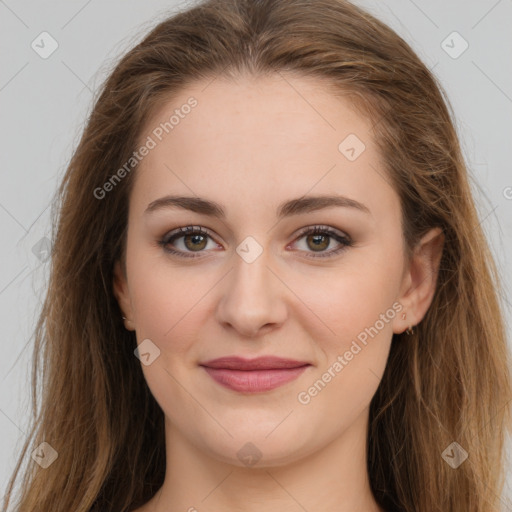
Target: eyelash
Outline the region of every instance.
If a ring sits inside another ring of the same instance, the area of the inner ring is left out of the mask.
[[[307,235],[315,235],[322,234],[334,239],[342,245],[337,249],[317,254],[312,254],[307,258],[330,258],[353,246],[353,241],[348,237],[340,234],[328,226],[315,226],[302,229],[295,241],[299,240]],[[205,251],[200,251],[196,254],[192,255],[188,253],[171,249],[167,246],[172,242],[187,235],[201,235],[209,237],[213,239],[209,232],[200,226],[187,226],[179,228],[165,235],[158,243],[162,247],[165,252],[184,258],[194,258],[201,257],[200,253]]]

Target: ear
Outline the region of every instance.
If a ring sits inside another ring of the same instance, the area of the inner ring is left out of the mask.
[[[125,326],[128,330],[134,330],[133,317],[133,313],[126,276],[119,260],[117,260],[114,265],[113,275],[114,273],[113,282],[113,291],[115,298],[116,298],[123,315],[126,319],[124,320]]]
[[[410,326],[418,325],[424,317],[432,301],[435,291],[439,269],[445,238],[441,228],[435,227],[423,236],[414,249],[413,254],[403,277],[399,301],[403,306],[403,311],[396,316],[393,328],[395,333],[401,333]],[[401,318],[405,312],[406,318]]]

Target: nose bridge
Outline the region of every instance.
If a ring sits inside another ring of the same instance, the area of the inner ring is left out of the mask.
[[[224,292],[217,309],[217,319],[224,324],[229,324],[238,331],[246,335],[254,335],[261,328],[270,324],[278,325],[285,319],[286,309],[282,294],[282,285],[270,269],[271,263],[270,253],[254,240],[249,237],[237,247],[237,252],[232,259],[234,267],[229,276],[225,285]]]
[[[242,243],[237,250],[238,255],[233,258],[234,268],[232,274],[232,283],[235,293],[245,295],[251,296],[259,294],[269,295],[273,287],[271,281],[275,278],[268,268],[270,263],[267,249],[255,258],[250,247],[246,254],[250,258],[246,258],[243,254],[244,249]]]

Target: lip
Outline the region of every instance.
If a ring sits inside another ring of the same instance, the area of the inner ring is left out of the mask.
[[[227,357],[223,357],[211,360],[201,364],[201,366],[218,369],[218,368],[233,370],[246,370],[250,371],[255,370],[264,370],[291,369],[301,367],[309,364],[308,362],[282,358],[274,356],[263,356],[251,359],[247,359],[236,356],[231,356]]]
[[[269,391],[298,378],[311,364],[307,362],[281,358],[273,356],[265,356],[253,359],[246,359],[238,357],[225,357],[216,359],[200,364],[213,380],[227,388],[240,392],[247,392],[252,393]]]

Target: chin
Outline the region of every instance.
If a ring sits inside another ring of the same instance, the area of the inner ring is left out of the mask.
[[[292,463],[304,457],[318,449],[318,436],[315,443],[311,440],[306,446],[304,436],[297,433],[302,429],[297,428],[296,434],[284,429],[279,432],[279,427],[274,431],[267,429],[255,429],[253,424],[251,429],[248,425],[243,434],[231,431],[233,437],[224,436],[219,444],[219,439],[211,439],[209,444],[207,438],[202,437],[203,448],[209,452],[212,457],[225,463],[239,467],[259,469],[282,466]]]

